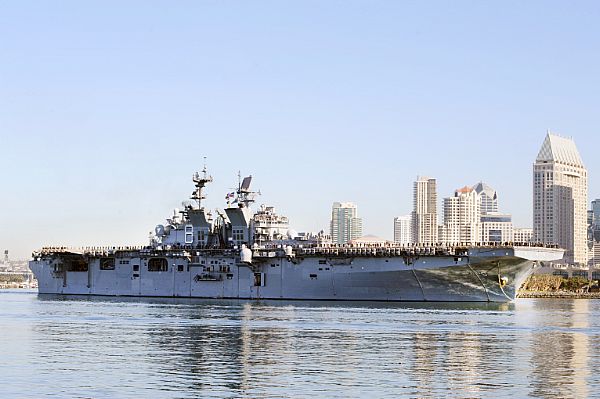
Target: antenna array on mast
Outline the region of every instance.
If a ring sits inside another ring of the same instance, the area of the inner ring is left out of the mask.
[[[201,209],[201,201],[207,198],[206,197],[203,190],[207,183],[211,183],[213,180],[212,176],[208,175],[207,172],[206,161],[206,157],[204,157],[204,166],[202,171],[202,175],[198,172],[194,173],[193,177],[193,181],[195,185],[196,189],[192,192],[191,199],[197,201],[198,209]]]

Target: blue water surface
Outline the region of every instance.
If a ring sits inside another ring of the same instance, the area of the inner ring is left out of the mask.
[[[208,300],[41,296],[32,291],[0,290],[0,398],[401,398],[600,398],[600,300],[519,300],[511,304],[377,303]]]

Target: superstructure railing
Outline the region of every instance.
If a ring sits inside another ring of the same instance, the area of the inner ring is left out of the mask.
[[[317,244],[308,243],[282,243],[275,242],[253,247],[254,256],[279,256],[281,252],[285,252],[286,248],[290,246],[295,256],[389,256],[454,255],[459,256],[467,254],[470,249],[495,249],[521,247],[544,248],[560,248],[555,244],[507,242],[479,243],[472,244],[466,243],[428,245],[424,244],[399,244],[390,242],[382,243]],[[79,247],[51,246],[45,247],[33,253],[33,257],[64,253],[78,254],[93,257],[112,256],[120,257],[136,255],[169,254],[173,256],[181,256],[231,254],[238,254],[238,248],[209,248],[187,245],[165,248],[160,248],[149,246],[101,246]]]

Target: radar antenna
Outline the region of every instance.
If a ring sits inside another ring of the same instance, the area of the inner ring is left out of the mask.
[[[195,185],[196,189],[192,192],[191,199],[197,202],[198,209],[202,209],[201,201],[207,198],[206,197],[203,190],[207,183],[211,183],[213,180],[212,176],[208,175],[207,172],[206,161],[206,157],[204,157],[204,165],[201,176],[199,172],[195,172],[193,176],[193,181]]]
[[[242,181],[240,172],[238,172],[238,183],[237,198],[236,202],[240,208],[245,207],[249,207],[251,203],[255,202],[256,196],[261,194],[260,191],[256,192],[250,190],[250,186],[252,181],[252,175],[245,177]]]

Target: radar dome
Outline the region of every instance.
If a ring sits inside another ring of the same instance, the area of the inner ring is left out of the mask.
[[[240,259],[242,263],[249,264],[253,263],[252,262],[252,250],[248,248],[247,248],[245,244],[244,243],[241,247],[240,255]]]
[[[298,237],[298,232],[292,229],[288,229],[288,230],[287,234],[290,239],[294,239],[294,238]]]

